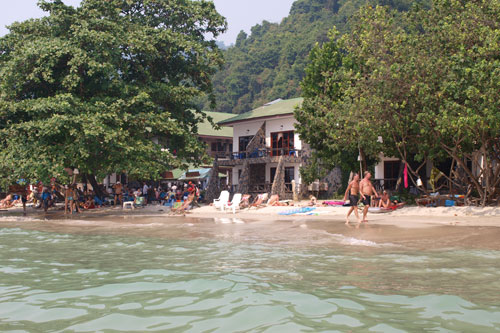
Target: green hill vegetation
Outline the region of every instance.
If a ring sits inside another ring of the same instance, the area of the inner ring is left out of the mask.
[[[350,21],[359,8],[367,3],[386,5],[399,11],[408,10],[415,2],[429,2],[424,0],[297,0],[292,6],[289,16],[285,18],[278,24],[265,21],[253,27],[249,36],[243,31],[238,35],[235,45],[224,51],[226,63],[223,69],[217,73],[214,79],[214,88],[217,102],[216,111],[238,113],[246,112],[278,98],[285,99],[299,97],[301,94],[299,82],[304,78],[304,69],[308,62],[308,56],[315,43],[322,43],[328,41],[328,31],[335,27],[341,33],[348,32],[350,28]],[[210,106],[208,102],[204,106],[207,110]]]

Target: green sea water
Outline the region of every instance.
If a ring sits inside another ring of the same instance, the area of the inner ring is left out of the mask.
[[[263,241],[244,232],[245,226],[232,225],[221,227],[212,222],[204,222],[219,233],[218,237],[208,236],[199,230],[190,231],[190,237],[178,237],[180,226],[187,228],[194,226],[180,221],[175,227],[147,226],[153,233],[107,232],[89,226],[84,233],[55,227],[51,230],[0,226],[0,332],[113,332],[117,331],[202,332],[500,332],[500,250],[453,247],[426,249],[388,243],[380,244],[339,234],[329,235],[331,242],[325,244],[323,236],[314,236],[306,242],[286,242],[281,238]],[[162,237],[169,232],[175,236]]]

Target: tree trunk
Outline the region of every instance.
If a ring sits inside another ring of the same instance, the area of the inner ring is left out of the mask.
[[[100,198],[103,199],[106,195],[107,194],[103,192],[98,184],[97,179],[96,181],[95,175],[91,174],[86,174],[85,176],[86,178],[92,186],[95,194]]]
[[[360,159],[361,169],[360,178],[363,178],[364,176],[364,171],[367,171],[366,156],[364,152],[363,148],[360,147],[359,150]]]
[[[404,171],[405,163],[402,159],[399,168],[398,176],[397,181],[397,185],[395,189],[397,192],[401,193],[402,191],[403,182],[404,182],[403,178],[404,174],[403,176]],[[398,180],[402,179],[401,180],[401,181]]]

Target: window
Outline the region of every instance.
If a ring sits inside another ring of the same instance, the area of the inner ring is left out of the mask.
[[[294,167],[285,167],[284,171],[285,173],[285,183],[291,183],[294,178]],[[271,167],[270,169],[271,183],[273,183],[275,178],[276,172],[277,167]]]
[[[285,183],[291,183],[294,178],[294,167],[285,167]]]
[[[275,183],[274,182],[276,171],[276,167],[272,167],[270,170],[270,175],[271,183]]]
[[[239,137],[239,152],[245,152],[250,141],[252,140],[253,136],[241,136],[243,137]]]
[[[401,162],[399,161],[384,161],[384,178],[387,179],[397,179],[399,175],[399,170]]]
[[[294,151],[294,131],[288,131],[286,132],[281,132],[271,133],[271,156],[289,155],[290,151]]]
[[[294,180],[294,167],[285,167],[285,186],[287,191],[292,191],[292,180]]]
[[[217,148],[217,144],[214,142],[212,142],[211,145],[211,151],[215,152]]]

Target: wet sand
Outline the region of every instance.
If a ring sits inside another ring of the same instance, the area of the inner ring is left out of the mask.
[[[343,245],[370,249],[381,248],[400,248],[435,249],[450,248],[489,249],[500,250],[500,216],[495,214],[497,209],[469,210],[461,208],[448,209],[407,207],[399,211],[383,214],[368,214],[369,221],[356,228],[355,217],[351,216],[351,225],[345,226],[346,207],[321,207],[317,209],[318,215],[284,216],[277,214],[292,207],[269,207],[242,211],[235,214],[216,211],[214,207],[207,206],[190,211],[186,216],[176,216],[168,215],[168,210],[160,206],[149,206],[143,209],[127,210],[116,208],[87,211],[81,214],[64,216],[64,212],[53,210],[46,214],[38,210],[28,211],[28,217],[23,217],[21,211],[0,212],[0,228],[19,228],[59,233],[84,234],[107,234],[140,237],[153,237],[158,238],[220,240],[235,242],[263,243],[297,247],[325,247]]]

